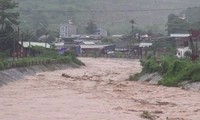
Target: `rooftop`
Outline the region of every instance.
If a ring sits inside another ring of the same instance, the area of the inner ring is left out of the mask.
[[[46,45],[46,48],[51,48],[51,45],[47,43],[39,42],[30,42],[30,46],[36,46],[45,47]],[[29,42],[25,41],[24,43],[23,41],[23,47],[28,48],[29,46]],[[19,41],[19,44],[22,45],[21,41]]]
[[[189,37],[191,35],[189,34],[170,34],[170,37],[180,37],[178,38],[185,37]]]

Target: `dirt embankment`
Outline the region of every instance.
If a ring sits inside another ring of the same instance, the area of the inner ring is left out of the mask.
[[[40,73],[34,76],[29,76],[22,80],[16,82],[12,82],[8,85],[0,88],[0,116],[1,120],[11,120],[15,119],[24,120],[95,120],[143,120],[147,119],[156,120],[199,120],[200,116],[200,93],[198,92],[187,91],[179,88],[171,88],[155,85],[151,85],[148,83],[144,83],[127,81],[130,74],[139,72],[142,69],[138,60],[114,59],[106,59],[80,58],[87,65],[78,69],[70,68],[69,69],[51,72]]]
[[[145,82],[147,82],[151,84],[158,84],[159,81],[163,79],[163,77],[158,73],[154,73],[148,74],[149,73],[142,75],[139,79],[138,81]],[[192,83],[188,81],[185,81],[181,83],[180,82],[179,87],[186,90],[190,90],[200,92],[200,82],[194,82]]]

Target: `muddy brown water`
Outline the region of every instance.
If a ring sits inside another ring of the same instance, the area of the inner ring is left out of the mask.
[[[0,88],[0,120],[144,120],[148,118],[158,120],[200,120],[200,93],[198,92],[187,91],[179,88],[171,88],[155,85],[151,85],[147,83],[133,82],[127,81],[130,74],[139,72],[141,68],[138,60],[114,59],[108,59],[102,58],[98,59],[92,58],[79,58],[86,63],[86,66],[79,68],[69,68],[69,69],[51,72],[39,73],[33,76],[28,76],[21,80],[14,82]],[[62,76],[63,73],[67,76]]]

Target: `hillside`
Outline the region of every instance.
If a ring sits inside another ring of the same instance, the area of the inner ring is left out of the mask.
[[[186,16],[188,19],[190,23],[197,22],[199,22],[200,20],[200,13],[199,15],[200,11],[200,7],[195,7],[193,8],[189,8],[183,12],[184,14],[185,12]]]
[[[33,0],[35,1],[29,0],[15,0],[19,2],[21,17],[22,20],[26,21],[26,26],[30,26],[34,29],[41,27],[41,23],[49,27],[47,28],[55,30],[59,29],[59,24],[65,22],[70,19],[81,28],[80,31],[83,31],[85,26],[88,21],[93,20],[100,26],[108,29],[112,33],[118,34],[116,33],[126,32],[130,31],[130,22],[129,24],[130,19],[135,19],[137,23],[136,26],[142,28],[150,28],[154,29],[158,31],[166,29],[164,27],[167,20],[167,16],[171,13],[179,13],[189,7],[200,6],[200,1],[198,0],[138,0],[83,0]]]

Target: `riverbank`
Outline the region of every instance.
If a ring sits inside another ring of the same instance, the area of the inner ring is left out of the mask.
[[[9,82],[13,82],[24,78],[26,76],[31,76],[36,74],[37,73],[53,71],[57,70],[61,70],[66,69],[72,67],[78,67],[80,66],[76,64],[72,64],[68,63],[69,64],[47,64],[31,66],[28,67],[14,68],[1,71],[0,72],[0,86],[8,84]]]
[[[175,57],[163,57],[158,60],[157,58],[151,57],[152,58],[148,58],[142,61],[140,61],[142,68],[142,70],[138,73],[135,75],[130,76],[130,80],[148,82],[152,84],[156,84],[165,86],[170,87],[180,87],[184,89],[189,90],[200,91],[200,73],[199,75],[200,67],[200,61],[198,61],[192,62],[191,60],[187,59],[179,59]]]
[[[141,75],[140,76],[136,78],[132,78],[132,80],[134,79],[136,81],[144,83],[145,82],[155,85],[159,85],[159,80],[160,82],[163,78],[163,76],[156,72],[154,73],[148,73]],[[176,87],[178,87],[185,90],[189,90],[193,91],[200,92],[200,82],[195,82],[186,81],[179,83],[180,84]]]

